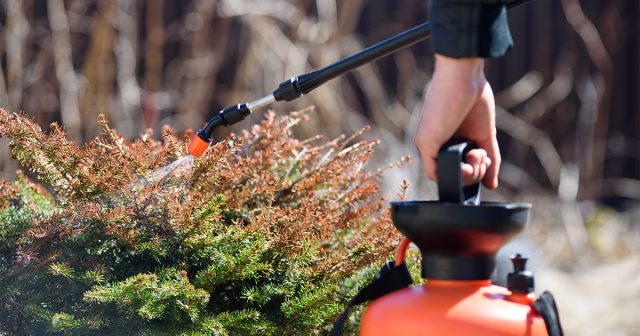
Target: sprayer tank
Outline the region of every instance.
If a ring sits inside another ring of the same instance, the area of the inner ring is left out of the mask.
[[[422,336],[431,336],[472,335],[476,336],[547,335],[545,324],[541,316],[534,311],[528,303],[535,299],[532,295],[519,297],[513,295],[505,288],[491,285],[490,280],[470,281],[427,280],[426,284],[403,289],[374,301],[367,309],[362,318],[361,323],[360,335],[365,336],[401,335]]]

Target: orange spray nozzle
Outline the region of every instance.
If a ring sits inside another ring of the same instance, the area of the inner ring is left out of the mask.
[[[189,153],[195,157],[199,157],[206,151],[210,144],[210,142],[203,139],[200,135],[196,134],[192,137],[192,138],[189,144],[188,149]]]

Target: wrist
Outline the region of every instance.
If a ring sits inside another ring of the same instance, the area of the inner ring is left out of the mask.
[[[452,76],[451,79],[480,80],[484,80],[484,66],[485,60],[482,58],[475,57],[455,58],[446,56],[439,54],[435,54],[435,64],[434,75],[441,74]]]
[[[481,93],[483,88],[486,83],[486,78],[484,74],[484,59],[475,57],[459,58],[454,58],[436,54],[435,70],[433,76],[433,81],[444,84],[460,95],[464,95],[470,98],[475,98]]]

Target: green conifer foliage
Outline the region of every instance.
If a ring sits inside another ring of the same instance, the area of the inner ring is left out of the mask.
[[[103,135],[80,147],[66,140],[63,129],[53,124],[47,134],[27,118],[0,110],[0,137],[9,139],[12,155],[38,183],[19,173],[15,181],[0,181],[0,334],[67,335],[298,335],[325,334],[350,295],[372,277],[381,261],[390,254],[398,241],[375,184],[380,172],[363,169],[377,143],[340,138],[324,142],[319,138],[300,140],[293,137],[292,128],[307,117],[305,111],[279,117],[270,112],[262,123],[213,145],[184,175],[172,173],[156,181],[150,173],[185,154],[188,140],[182,141],[166,128],[162,141],[156,141],[149,130],[137,140],[125,140],[100,117]]]

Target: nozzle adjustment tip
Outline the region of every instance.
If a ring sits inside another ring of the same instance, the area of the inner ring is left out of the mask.
[[[199,157],[206,151],[209,146],[210,142],[203,139],[199,134],[195,134],[192,138],[189,144],[188,149],[189,153],[195,157]]]

